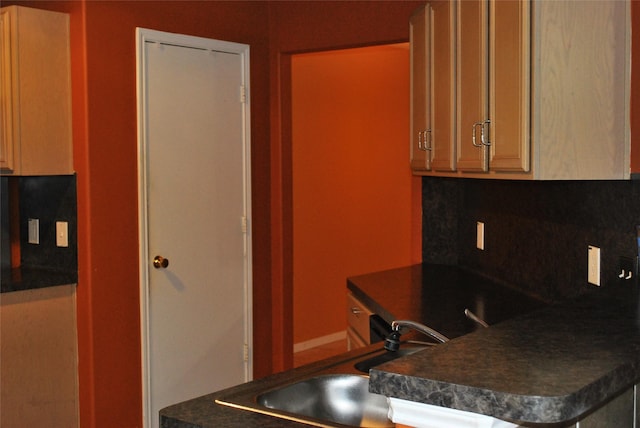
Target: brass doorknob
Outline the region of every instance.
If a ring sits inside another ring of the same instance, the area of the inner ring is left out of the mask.
[[[153,261],[153,265],[156,269],[163,268],[167,268],[169,264],[169,260],[161,256],[155,256]]]

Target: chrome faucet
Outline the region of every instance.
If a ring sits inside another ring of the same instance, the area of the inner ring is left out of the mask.
[[[448,341],[448,338],[435,330],[423,324],[407,320],[396,320],[391,323],[392,330],[385,340],[384,348],[389,351],[397,351],[400,346],[400,330],[404,327],[409,328],[429,336],[439,342],[443,343]]]

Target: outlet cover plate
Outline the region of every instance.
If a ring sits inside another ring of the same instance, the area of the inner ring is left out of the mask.
[[[601,248],[589,245],[588,250],[588,282],[593,285],[600,286],[600,249]]]

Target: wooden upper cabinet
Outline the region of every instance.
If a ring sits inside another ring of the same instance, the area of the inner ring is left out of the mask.
[[[422,174],[448,176],[540,180],[627,179],[630,174],[630,1],[452,0],[448,2],[432,1],[431,42],[432,170]],[[439,143],[446,116],[454,122],[454,161],[449,169],[441,166],[439,154],[443,147]],[[443,60],[444,32],[455,41],[455,62],[453,66]],[[451,105],[442,104],[445,97],[439,92],[449,90],[445,81],[455,75],[455,90],[451,90],[449,98],[455,106],[455,115],[450,114]],[[455,20],[448,19],[453,9]]]
[[[534,24],[532,66],[532,133],[533,173],[535,178],[550,179],[624,179],[630,176],[630,34],[630,1],[534,1],[532,11]]]
[[[0,45],[2,49],[0,53],[0,101],[2,129],[0,133],[0,174],[5,175],[56,175],[73,173],[71,114],[69,19],[67,14],[17,6],[0,8]]]
[[[530,1],[490,1],[490,46],[489,50],[490,92],[489,96],[490,110],[490,168],[495,171],[505,171],[528,172],[530,168],[530,71],[531,67],[530,60],[531,55],[530,44]]]
[[[11,78],[10,43],[10,23],[9,14],[0,9],[0,48],[2,49],[0,53],[0,127],[0,170],[13,169],[13,151],[12,142],[13,128],[11,102],[13,98],[11,82]]]
[[[432,81],[431,102],[431,126],[432,170],[437,171],[450,172],[456,170],[456,140],[455,101],[456,67],[455,42],[456,20],[456,2],[445,0],[432,2],[431,41],[431,53],[432,66],[431,77]]]
[[[430,39],[431,6],[426,4],[414,12],[410,19],[410,85],[411,89],[410,108],[411,112],[410,121],[411,133],[410,140],[411,169],[418,171],[423,170],[427,171],[431,169],[431,63],[430,56],[431,52]]]
[[[456,100],[457,110],[457,166],[460,171],[488,171],[488,147],[489,142],[488,123],[489,119],[488,100],[488,4],[487,0],[466,0],[458,2],[457,13],[458,19],[456,43],[457,56],[457,69],[456,84],[457,96]]]

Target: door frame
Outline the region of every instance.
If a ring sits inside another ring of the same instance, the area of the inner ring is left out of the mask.
[[[250,348],[245,351],[245,380],[251,380],[253,375],[253,353],[252,250],[251,215],[251,174],[250,101],[249,92],[250,74],[250,46],[244,44],[166,32],[136,27],[136,35],[137,135],[138,174],[138,210],[139,256],[140,306],[142,393],[143,427],[150,427],[151,398],[149,340],[149,282],[150,254],[148,246],[148,195],[147,191],[148,177],[148,166],[147,100],[145,96],[147,90],[145,78],[146,62],[144,53],[147,42],[168,44],[193,48],[238,54],[242,60],[242,69],[243,93],[238,95],[244,98],[243,127],[243,158],[244,180],[243,196],[245,207],[246,229],[245,238],[245,276],[246,280],[244,285],[245,339]]]

